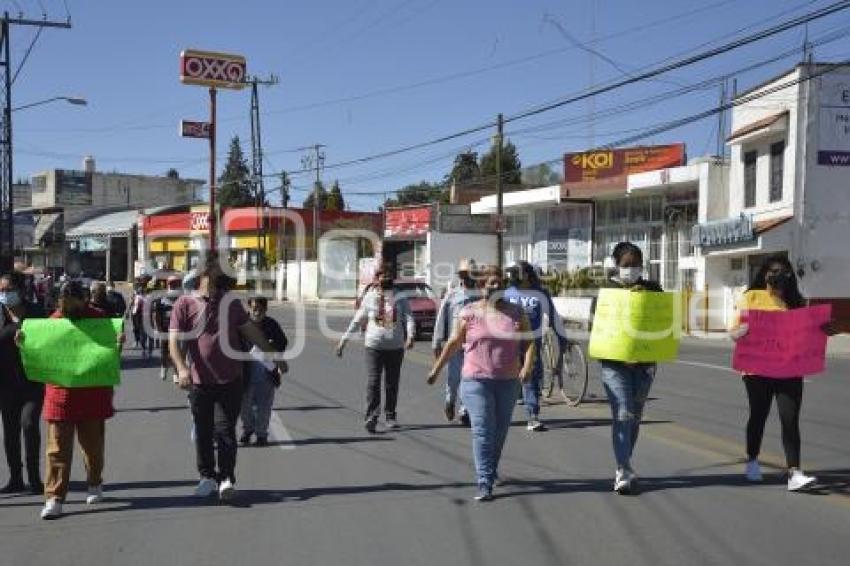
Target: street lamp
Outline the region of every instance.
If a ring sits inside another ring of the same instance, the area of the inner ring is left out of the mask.
[[[54,97],[13,108],[12,109],[13,112],[30,108],[58,101],[65,101],[70,104],[83,106],[87,106],[87,100],[81,97],[63,96]]]

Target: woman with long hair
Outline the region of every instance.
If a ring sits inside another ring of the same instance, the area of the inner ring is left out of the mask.
[[[746,428],[746,442],[747,460],[745,474],[749,482],[762,482],[762,475],[758,461],[766,421],[775,397],[781,425],[782,442],[785,454],[788,473],[788,491],[797,491],[815,484],[816,478],[804,474],[800,467],[800,452],[801,440],[799,422],[803,390],[803,376],[792,376],[774,378],[744,373],[743,378],[749,404],[749,416]],[[732,340],[738,340],[747,334],[749,328],[745,318],[748,311],[784,311],[805,306],[805,300],[799,290],[797,279],[789,260],[781,255],[768,259],[761,267],[738,303],[736,316],[730,329]]]

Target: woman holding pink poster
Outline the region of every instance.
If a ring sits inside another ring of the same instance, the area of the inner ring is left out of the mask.
[[[799,491],[812,486],[816,481],[815,477],[804,474],[800,467],[800,450],[801,440],[799,422],[803,390],[803,376],[769,377],[744,373],[743,378],[749,403],[749,417],[746,428],[746,448],[747,452],[746,477],[749,482],[762,482],[762,476],[758,460],[766,421],[775,396],[781,425],[782,439],[788,471],[788,491]],[[747,315],[752,311],[783,311],[805,307],[805,300],[799,290],[797,280],[790,262],[784,257],[778,256],[767,260],[758,272],[738,304],[736,316],[729,333],[733,340],[738,341],[748,333]]]

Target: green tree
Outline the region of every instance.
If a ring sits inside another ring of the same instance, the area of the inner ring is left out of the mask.
[[[460,185],[469,183],[477,179],[481,174],[478,162],[478,153],[471,151],[467,151],[458,154],[455,158],[453,167],[447,178],[448,183],[453,182]]]
[[[397,191],[395,198],[387,199],[384,204],[385,207],[403,206],[433,202],[448,202],[448,191],[444,185],[431,183],[426,181],[421,181],[420,183],[408,185]]]
[[[331,210],[341,211],[345,210],[346,206],[338,180],[335,180],[326,199],[326,205],[324,208]]]
[[[506,139],[502,149],[501,171],[504,184],[521,184],[521,162],[518,156],[517,150],[513,143]],[[480,173],[482,178],[488,181],[496,182],[497,168],[497,156],[498,148],[496,144],[493,144],[488,152],[480,158]]]
[[[244,156],[238,136],[234,136],[231,140],[227,159],[224,170],[219,179],[219,185],[217,189],[217,197],[221,207],[226,208],[254,205],[256,201],[250,178],[250,171]]]
[[[562,178],[561,174],[553,170],[547,162],[541,164],[532,166],[527,168],[522,171],[521,179],[523,184],[537,186],[549,186],[561,183]]]
[[[180,178],[178,170],[174,168],[169,168],[165,174],[166,177],[172,179],[178,179]]]
[[[306,209],[312,209],[314,206],[315,195],[318,194],[318,207],[323,210],[327,208],[328,198],[328,192],[321,182],[316,182],[313,189],[303,201],[302,207]]]

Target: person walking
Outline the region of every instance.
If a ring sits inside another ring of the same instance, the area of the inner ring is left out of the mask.
[[[121,302],[116,301],[114,295],[114,291],[110,294],[109,289],[106,283],[102,281],[93,281],[90,286],[90,301],[91,305],[103,311],[111,318],[123,318],[126,311],[126,305],[122,298]]]
[[[170,320],[174,305],[182,293],[181,288],[182,279],[175,275],[170,275],[167,280],[165,293],[154,300],[151,307],[155,331],[161,336],[159,341],[160,345],[160,377],[162,381],[167,381],[169,370],[173,365],[170,358],[168,340],[167,338],[170,326]]]
[[[536,432],[547,430],[540,418],[541,397],[544,374],[542,355],[542,342],[545,322],[554,330],[558,343],[557,364],[553,371],[560,372],[564,352],[566,348],[566,333],[561,319],[556,310],[550,294],[542,285],[539,274],[533,266],[525,261],[519,261],[508,267],[507,271],[510,282],[505,292],[505,299],[523,309],[528,318],[534,338],[534,346],[537,350],[533,375],[523,386],[523,399],[528,419],[527,431]]]
[[[637,363],[600,359],[601,378],[608,400],[612,414],[612,437],[614,454],[617,467],[613,487],[616,493],[625,495],[633,492],[636,487],[637,477],[632,466],[631,458],[637,441],[644,409],[658,366],[654,363]],[[643,254],[640,248],[631,242],[620,242],[615,246],[612,255],[616,268],[614,275],[601,287],[632,290],[634,292],[662,292],[661,286],[656,282],[643,278]]]
[[[781,433],[787,468],[787,491],[798,491],[806,489],[816,483],[816,478],[805,474],[801,468],[801,438],[799,421],[803,394],[803,376],[793,376],[774,378],[744,373],[743,379],[749,406],[749,416],[746,427],[746,443],[747,461],[745,471],[746,479],[751,482],[761,482],[763,478],[758,461],[766,421],[775,397],[781,426]],[[784,256],[776,256],[767,260],[758,271],[737,305],[737,311],[729,335],[737,342],[750,331],[746,319],[748,311],[783,311],[805,306],[805,300],[799,290],[797,279],[790,262]],[[829,323],[822,329],[829,335],[836,333],[837,329],[835,323]]]
[[[498,477],[498,467],[510,424],[520,384],[528,381],[532,376],[536,353],[533,341],[529,340],[530,325],[527,316],[520,307],[505,300],[503,295],[501,274],[497,268],[489,267],[482,272],[483,295],[480,300],[463,308],[453,334],[440,354],[427,378],[429,384],[435,384],[443,367],[459,349],[463,348],[464,354],[462,372],[461,395],[470,417],[473,440],[473,452],[478,490],[475,499],[479,501],[492,500],[493,487]]]
[[[256,446],[261,447],[268,445],[268,429],[273,406],[275,391],[281,384],[281,376],[272,363],[261,359],[262,353],[257,349],[252,349],[251,355],[260,359],[247,362],[241,417],[243,428],[243,432],[240,438],[240,444],[245,445],[250,444],[252,436],[256,434]],[[267,316],[268,304],[266,297],[252,297],[248,302],[250,318],[262,331],[272,349],[278,353],[284,353],[288,343],[287,337],[276,320]]]
[[[442,301],[436,318],[432,340],[432,347],[435,360],[439,358],[444,347],[457,323],[459,314],[465,306],[480,299],[481,293],[475,278],[477,274],[475,261],[471,259],[460,260],[457,268],[458,284],[448,291]],[[461,372],[463,364],[463,350],[458,350],[456,354],[450,358],[447,364],[447,381],[445,391],[444,413],[447,421],[452,422],[456,414],[464,425],[469,425],[469,417],[462,403],[458,406],[458,392],[461,380]]]
[[[153,349],[153,338],[148,334],[145,322],[145,314],[147,310],[146,306],[148,293],[146,284],[140,282],[137,286],[131,302],[130,311],[136,347],[142,349],[142,357],[151,357]]]
[[[383,374],[386,394],[385,403],[385,422],[388,430],[398,429],[397,412],[397,402],[401,369],[405,348],[410,349],[414,346],[415,322],[408,301],[394,286],[394,266],[387,263],[380,267],[375,274],[377,285],[366,293],[358,310],[336,348],[336,355],[342,357],[346,343],[361,327],[362,322],[366,322],[365,340],[365,351],[368,380],[366,401],[365,428],[370,433],[376,433],[381,404],[381,383]]]
[[[43,419],[47,422],[47,433],[45,495],[46,503],[41,512],[41,519],[53,519],[61,516],[63,503],[69,488],[75,434],[83,453],[87,479],[88,493],[86,499],[87,504],[97,504],[103,500],[103,472],[105,461],[105,422],[114,415],[112,387],[88,387],[70,388],[49,384],[45,388]],[[89,318],[107,318],[107,313],[86,303],[86,291],[80,282],[71,280],[62,285],[59,295],[59,308],[50,318],[84,319]],[[123,332],[115,336],[120,348],[123,339]],[[25,336],[19,332],[18,341],[24,340]]]
[[[243,363],[235,355],[243,350],[243,341],[256,347],[264,353],[273,353],[272,348],[259,327],[252,321],[240,302],[228,295],[235,281],[221,269],[218,254],[210,254],[201,270],[198,291],[178,297],[173,307],[169,330],[169,352],[178,374],[178,386],[189,391],[195,434],[196,459],[200,480],[194,491],[196,496],[207,497],[216,492],[223,501],[235,496],[237,444],[236,425],[242,403],[243,385]],[[279,372],[285,373],[287,369],[286,361],[277,361]]]
[[[21,437],[23,433],[27,477],[30,494],[40,494],[44,491],[40,470],[41,433],[39,423],[43,405],[44,385],[27,379],[18,348],[15,343],[15,336],[21,328],[24,319],[37,317],[41,314],[37,304],[24,301],[22,297],[22,278],[20,273],[14,272],[0,276],[0,369],[0,410],[2,414],[4,449],[10,476],[8,483],[0,490],[2,494],[20,493],[27,490],[22,477],[24,468],[21,459]]]

